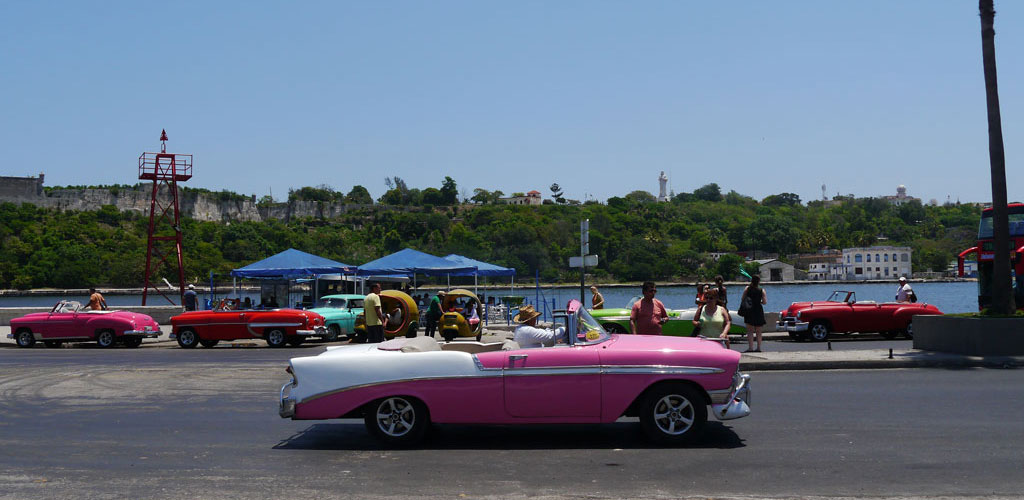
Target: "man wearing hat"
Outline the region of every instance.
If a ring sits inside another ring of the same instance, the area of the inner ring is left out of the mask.
[[[514,331],[513,340],[523,348],[553,346],[557,341],[566,341],[565,331],[564,326],[554,330],[536,327],[537,318],[542,314],[535,310],[532,305],[525,305],[520,308],[518,313],[513,317],[513,321],[519,324]]]
[[[437,294],[431,299],[426,316],[426,325],[425,336],[430,337],[434,337],[439,319],[443,316],[441,304],[446,294],[445,290],[438,290]]]
[[[907,282],[907,279],[902,276],[899,279],[899,286],[896,297],[896,301],[901,303],[908,302],[912,302],[911,298],[914,293],[911,287]]]
[[[198,301],[197,294],[195,290],[195,286],[193,284],[189,284],[187,289],[184,293],[183,300],[183,304],[186,311],[193,311],[197,310],[198,306]]]

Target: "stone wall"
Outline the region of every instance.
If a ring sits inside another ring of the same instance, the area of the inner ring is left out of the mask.
[[[299,217],[326,219],[337,217],[353,210],[372,208],[387,211],[388,207],[307,201],[295,201],[262,205],[257,204],[254,196],[243,199],[222,200],[218,195],[185,190],[179,184],[179,202],[183,216],[202,221],[231,222],[238,221],[262,221],[273,219],[287,221]],[[70,211],[94,211],[105,205],[113,205],[121,212],[135,212],[144,216],[149,216],[152,184],[143,184],[135,188],[79,189],[56,189],[44,194],[42,187],[43,175],[37,178],[0,177],[0,202],[29,203],[42,207]],[[162,204],[170,204],[171,200],[166,189],[161,189],[158,195]]]

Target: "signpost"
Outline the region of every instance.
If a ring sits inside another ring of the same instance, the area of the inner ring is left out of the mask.
[[[589,219],[586,219],[581,222],[581,253],[579,257],[570,257],[569,262],[569,267],[581,267],[580,300],[581,304],[585,305],[584,293],[585,287],[585,270],[587,266],[596,267],[598,263],[598,255],[589,255]]]

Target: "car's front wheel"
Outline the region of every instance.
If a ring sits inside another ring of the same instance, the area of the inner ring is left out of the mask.
[[[815,341],[827,341],[830,331],[828,324],[824,321],[818,320],[811,325],[809,331],[811,339]]]
[[[200,339],[194,330],[190,329],[183,329],[178,332],[176,338],[177,342],[181,348],[195,348]]]
[[[325,339],[328,342],[334,342],[338,340],[340,336],[340,328],[337,324],[332,324],[327,326],[328,333]]]
[[[278,329],[270,329],[266,334],[266,341],[269,346],[275,348],[282,347],[285,345],[287,338],[285,334],[284,330]]]
[[[102,348],[108,348],[113,347],[116,342],[116,337],[113,331],[109,330],[102,330],[96,334],[96,341],[98,346]]]
[[[649,439],[660,444],[675,445],[688,443],[700,434],[707,419],[707,408],[703,397],[692,387],[680,384],[672,384],[659,387],[647,393],[641,405],[640,423],[643,430]]]
[[[375,400],[367,406],[364,415],[364,421],[369,433],[386,444],[396,446],[411,445],[422,439],[429,425],[429,416],[425,405],[417,399],[405,396],[393,396]]]
[[[35,339],[34,335],[31,330],[27,329],[22,329],[17,332],[15,339],[18,346],[26,348],[31,347],[35,344]]]
[[[913,335],[913,331],[912,322],[909,322],[903,332],[902,332],[904,336],[908,339],[913,340],[914,336]]]

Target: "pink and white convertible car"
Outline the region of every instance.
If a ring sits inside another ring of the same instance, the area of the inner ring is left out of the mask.
[[[639,417],[644,434],[660,444],[686,443],[701,433],[709,410],[716,419],[726,420],[749,416],[750,376],[738,372],[739,354],[710,339],[610,334],[574,299],[566,309],[566,340],[553,346],[524,349],[514,343],[438,342],[431,338],[397,339],[379,344],[330,347],[318,356],[293,358],[287,370],[294,378],[280,389],[280,417],[298,420],[346,418],[363,418],[369,433],[390,445],[409,445],[422,438],[431,423],[498,424],[609,423],[625,416]]]

